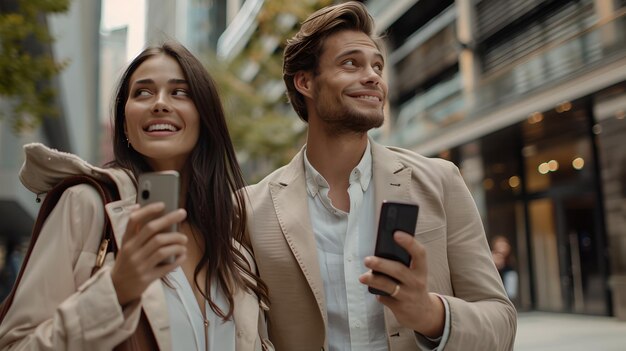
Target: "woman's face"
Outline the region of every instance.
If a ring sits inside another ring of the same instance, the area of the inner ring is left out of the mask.
[[[152,57],[143,62],[135,71],[130,78],[129,87],[129,94],[125,107],[125,132],[131,146],[145,157],[149,165],[156,171],[165,170],[176,170],[181,171],[198,140],[200,128],[199,114],[193,101],[190,96],[189,87],[181,68],[175,59],[165,54],[161,54]]]

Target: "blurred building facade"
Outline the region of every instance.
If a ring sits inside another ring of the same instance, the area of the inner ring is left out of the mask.
[[[160,44],[168,39],[175,39],[184,45],[195,54],[201,54],[209,52],[215,52],[218,39],[243,2],[239,0],[152,0],[146,2],[146,41],[148,45]]]
[[[514,302],[521,309],[617,316],[626,320],[626,148],[621,144],[626,137],[626,0],[401,0],[397,1],[371,0],[365,2],[378,23],[377,31],[386,35],[390,89],[390,109],[388,129],[376,135],[383,143],[405,147],[426,155],[447,158],[458,165],[478,205],[488,237],[503,235],[512,242],[519,279],[519,290]]]
[[[99,83],[100,87],[99,98],[99,119],[101,127],[100,141],[100,145],[97,164],[103,164],[113,159],[112,134],[112,126],[113,98],[121,75],[127,63],[127,48],[128,34],[129,30],[128,25],[123,25],[118,27],[100,31],[100,50]]]
[[[61,15],[48,16],[45,20],[49,30],[56,41],[50,46],[42,46],[33,41],[29,42],[27,50],[33,53],[49,51],[57,61],[67,60],[67,65],[52,83],[56,91],[55,105],[58,111],[58,117],[46,119],[42,126],[33,131],[19,135],[15,134],[8,123],[0,120],[0,200],[0,246],[4,247],[18,245],[29,238],[39,206],[35,200],[35,195],[22,186],[18,178],[19,170],[24,160],[22,146],[29,142],[40,142],[57,149],[77,154],[87,160],[94,162],[98,157],[98,136],[101,132],[98,121],[98,89],[99,41],[98,32],[100,20],[100,1],[72,1],[69,10]],[[0,107],[7,103],[0,96]]]

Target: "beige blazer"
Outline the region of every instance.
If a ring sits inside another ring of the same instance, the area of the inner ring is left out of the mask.
[[[415,236],[427,249],[429,290],[443,295],[449,304],[451,316],[451,328],[446,350],[512,350],[516,328],[516,311],[506,295],[491,256],[479,215],[474,202],[458,170],[452,163],[439,159],[426,158],[406,150],[381,146],[370,140],[372,147],[374,188],[377,219],[383,199],[419,203],[420,211]],[[309,217],[303,160],[303,150],[289,164],[275,171],[259,183],[247,188],[250,201],[248,208],[249,234],[261,277],[268,284],[271,303],[269,315],[269,335],[277,350],[291,351],[328,349],[325,331],[327,324],[326,304],[316,249],[316,242]],[[385,319],[390,351],[419,350],[414,332],[399,325],[390,310],[385,307]]]
[[[142,306],[145,312],[161,350],[172,350],[168,312],[161,282],[157,280],[149,286],[143,294],[140,302],[121,310],[111,280],[110,271],[113,264],[113,253],[108,254],[103,268],[91,278],[91,270],[94,265],[104,223],[105,210],[95,189],[83,184],[68,189],[64,193],[44,225],[16,293],[14,301],[0,328],[0,350],[109,350],[131,335],[137,325]],[[106,214],[110,218],[117,243],[121,245],[131,206],[135,203],[135,188],[131,179],[126,173],[120,170],[93,167],[76,156],[49,149],[40,144],[30,144],[25,147],[26,159],[20,177],[25,186],[35,193],[44,193],[62,178],[72,174],[90,174],[97,177],[112,177],[118,186],[122,200],[106,204]],[[266,333],[259,328],[262,316],[256,296],[240,290],[234,297],[234,319],[236,327],[235,349],[243,351],[261,351],[261,334]],[[250,264],[255,264],[250,255],[242,248]]]

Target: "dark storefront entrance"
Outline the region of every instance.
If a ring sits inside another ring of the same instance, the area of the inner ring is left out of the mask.
[[[459,165],[466,181],[475,198],[483,217],[488,237],[503,236],[510,241],[514,253],[510,262],[518,274],[517,292],[513,299],[519,309],[606,315],[610,314],[610,298],[607,285],[608,275],[605,235],[603,223],[602,198],[599,189],[595,151],[593,145],[593,126],[590,107],[584,101],[574,104],[567,102],[560,105],[554,110],[534,114],[524,121],[442,154]]]
[[[575,193],[560,193],[558,190],[544,197],[533,199],[528,202],[529,223],[533,274],[532,273],[535,296],[534,306],[536,310],[563,312],[569,312],[604,315],[609,313],[606,301],[606,276],[603,272],[601,244],[597,237],[598,229],[596,214],[597,205],[594,194],[589,192]]]

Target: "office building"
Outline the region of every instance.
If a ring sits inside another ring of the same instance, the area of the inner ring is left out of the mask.
[[[503,235],[511,241],[515,256],[514,265],[519,274],[518,293],[514,300],[520,310],[537,310],[626,317],[626,149],[622,145],[626,135],[626,0],[456,0],[440,1],[416,0],[394,1],[371,0],[365,2],[377,21],[379,33],[386,33],[390,87],[389,129],[377,136],[384,143],[405,147],[426,155],[446,158],[457,164],[479,207],[488,237]]]

